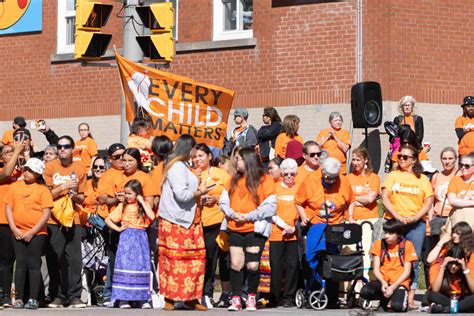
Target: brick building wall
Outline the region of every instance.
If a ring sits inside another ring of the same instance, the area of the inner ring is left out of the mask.
[[[169,71],[205,82],[230,88],[237,92],[234,106],[253,108],[252,113],[260,113],[263,106],[276,106],[284,113],[300,114],[303,122],[305,139],[311,138],[327,125],[327,116],[332,109],[342,112],[345,118],[345,128],[350,129],[350,88],[356,81],[356,26],[357,0],[352,0],[328,3],[272,7],[272,0],[254,0],[253,30],[256,43],[255,47],[237,47],[186,52],[178,52]],[[421,103],[417,110],[425,119],[425,135],[434,143],[432,156],[436,157],[445,141],[455,146],[453,127],[454,118],[461,112],[458,106],[464,95],[473,94],[474,58],[469,52],[472,34],[469,21],[474,17],[474,4],[469,0],[433,1],[397,0],[363,0],[363,64],[363,79],[381,82],[384,99],[384,120],[392,119],[397,113],[396,102],[403,95],[411,94]],[[0,37],[0,92],[0,127],[9,127],[14,116],[23,115],[28,119],[46,118],[59,132],[76,135],[77,122],[90,121],[98,142],[104,146],[119,139],[117,130],[121,91],[117,71],[113,68],[85,67],[76,62],[52,63],[51,58],[56,52],[57,16],[57,0],[43,0],[43,29],[41,33]],[[179,0],[178,39],[180,43],[188,43],[212,41],[213,0]],[[104,31],[113,33],[112,45],[122,47],[122,32],[123,18],[116,18],[120,4],[114,4],[114,10]],[[353,143],[359,143],[361,130],[355,130]],[[435,144],[434,140],[444,139],[442,144]],[[260,118],[254,123],[260,127]]]

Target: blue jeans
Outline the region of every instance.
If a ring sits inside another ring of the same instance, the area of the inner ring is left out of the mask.
[[[422,253],[422,249],[426,232],[426,224],[424,220],[419,220],[418,222],[410,224],[405,227],[405,238],[413,243],[418,259],[418,261],[414,262],[413,265],[412,281],[411,288],[416,290],[418,287],[419,263],[421,260]]]

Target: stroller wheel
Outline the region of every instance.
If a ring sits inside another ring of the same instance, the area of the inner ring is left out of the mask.
[[[320,290],[319,290],[311,292],[309,298],[309,303],[312,308],[316,310],[320,310],[324,309],[327,305],[328,303],[328,299],[327,295]]]
[[[365,310],[367,310],[371,308],[372,306],[372,301],[366,299],[360,298],[359,299],[359,303],[361,308]]]
[[[96,303],[98,306],[102,306],[104,303],[104,298],[103,293],[104,295],[105,286],[101,285],[97,285],[97,286],[93,288],[92,292],[95,298],[96,302]]]
[[[295,301],[297,308],[303,308],[305,303],[305,294],[303,289],[298,289],[295,295]]]

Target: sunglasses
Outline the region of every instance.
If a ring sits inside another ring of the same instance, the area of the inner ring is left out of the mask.
[[[67,150],[72,148],[72,145],[70,144],[66,144],[62,145],[58,144],[57,147],[58,150],[64,149]]]
[[[95,170],[102,170],[102,171],[106,169],[106,167],[104,166],[94,165],[93,168]]]
[[[413,156],[398,154],[397,156],[398,160],[408,160],[410,158],[414,159],[412,158],[414,158]]]
[[[123,158],[123,155],[113,155],[109,157],[114,160],[118,160]]]
[[[297,173],[291,172],[286,172],[281,174],[285,177],[291,176],[294,177],[296,174]]]
[[[323,154],[322,153],[320,150],[319,152],[307,153],[305,154],[312,158],[317,157],[315,156],[319,157]]]
[[[458,165],[459,169],[467,169],[471,168],[472,165],[471,164],[467,164],[459,163]]]
[[[28,135],[24,134],[18,134],[13,137],[15,141],[20,141],[23,137],[23,140],[27,140],[31,138]]]

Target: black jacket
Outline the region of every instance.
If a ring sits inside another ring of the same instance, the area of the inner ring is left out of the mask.
[[[422,117],[417,115],[414,115],[415,134],[420,145],[421,145],[423,140],[424,134],[424,126]],[[404,118],[402,115],[398,115],[400,116],[395,117],[393,122],[400,128],[401,125],[405,124],[404,122]]]
[[[280,133],[282,127],[280,122],[272,122],[271,125],[264,125],[258,130],[257,134],[258,140],[260,147],[260,154],[262,158],[268,157],[270,152],[270,145],[273,149],[275,146],[275,142],[277,137]]]

